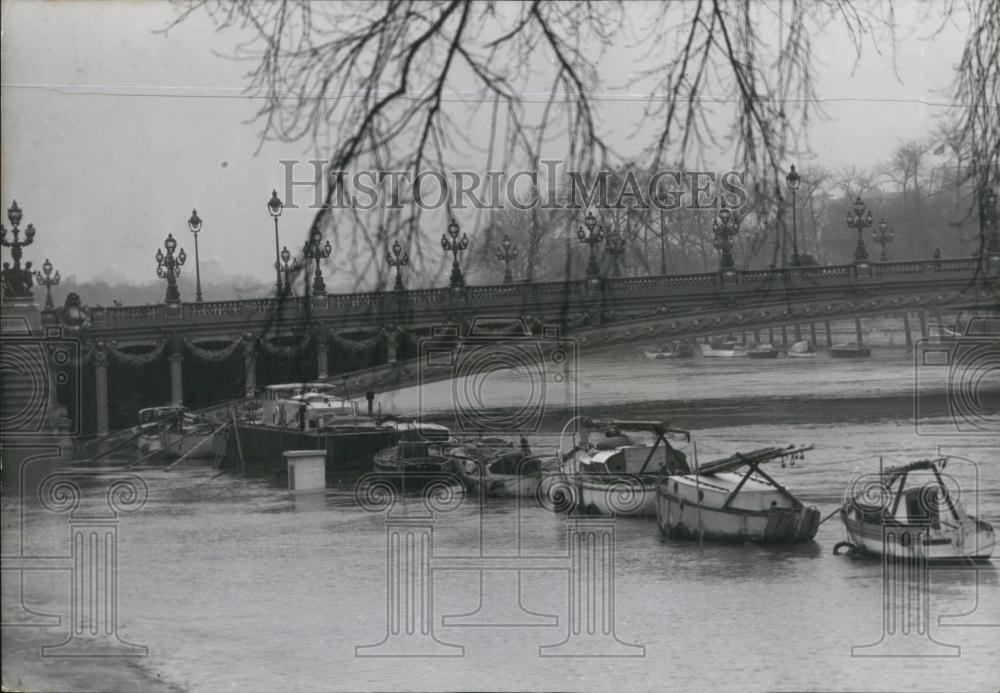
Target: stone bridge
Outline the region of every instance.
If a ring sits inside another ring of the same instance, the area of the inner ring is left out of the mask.
[[[449,324],[460,341],[476,320],[520,318],[538,338],[573,338],[581,349],[620,344],[639,345],[668,339],[693,338],[793,327],[798,338],[804,326],[815,343],[817,324],[825,327],[826,342],[830,343],[830,320],[854,319],[861,341],[860,319],[888,314],[917,316],[926,337],[926,316],[1000,306],[1000,274],[996,263],[964,258],[761,270],[493,285],[230,301],[95,308],[78,332],[83,366],[78,384],[86,412],[93,411],[90,428],[104,433],[111,426],[134,425],[134,408],[173,401],[202,406],[235,397],[271,382],[329,379],[353,396],[415,384],[419,377],[418,341],[432,334],[434,326]],[[160,401],[143,402],[125,396],[133,390],[162,390]],[[59,323],[59,310],[43,313],[43,323]],[[437,369],[423,378],[450,378],[448,370]],[[115,417],[109,412],[111,400],[123,403]],[[145,381],[145,388],[135,388],[135,378]]]

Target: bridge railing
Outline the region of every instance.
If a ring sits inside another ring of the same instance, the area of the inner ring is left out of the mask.
[[[592,300],[593,282],[579,278],[568,282],[560,281],[471,286],[456,290],[444,288],[328,294],[309,297],[266,298],[166,305],[124,306],[92,309],[93,328],[175,322],[210,323],[240,321],[268,316],[275,318],[358,316],[397,310],[403,305],[436,311],[458,299],[470,304],[493,305],[521,305],[525,303],[578,297]],[[648,294],[651,298],[662,294],[679,299],[689,294],[703,294],[723,286],[728,290],[754,287],[806,284],[836,284],[857,279],[872,280],[898,275],[902,277],[920,274],[974,273],[981,265],[977,257],[870,263],[866,266],[852,264],[773,269],[735,270],[727,280],[718,272],[692,274],[605,278],[598,281],[599,289],[611,295],[632,294]]]

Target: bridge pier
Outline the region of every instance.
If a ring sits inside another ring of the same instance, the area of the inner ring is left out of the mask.
[[[251,398],[254,394],[256,389],[256,340],[253,336],[248,335],[244,344],[244,387],[246,396]]]
[[[754,335],[754,342],[756,343],[760,343],[760,332],[759,328],[755,328],[753,333]]]
[[[169,355],[168,359],[170,364],[171,402],[174,405],[179,405],[183,403],[183,354],[178,350]]]
[[[928,333],[926,316],[926,312],[922,310],[918,311],[918,315],[920,326],[921,334],[921,338],[925,340],[928,338]]]
[[[862,332],[861,321],[859,317],[854,318],[856,337],[856,341],[859,346],[863,344]]]
[[[910,330],[910,325],[908,315],[905,311],[902,315],[906,347],[908,352],[912,352],[912,338]]]
[[[782,342],[782,346],[787,348],[788,344],[787,326],[783,324],[781,327]]]
[[[774,328],[769,326],[768,331],[768,342],[773,345],[774,343]]]
[[[814,321],[809,323],[810,331],[810,335],[811,343],[814,347],[817,342],[816,327]]]
[[[824,322],[825,326],[825,332],[826,346],[828,347],[832,346],[832,339],[831,326],[828,320]]]
[[[797,321],[794,325],[794,332],[795,342],[798,342],[802,340],[801,333],[801,326]]]
[[[329,373],[328,360],[328,341],[324,338],[317,338],[316,348],[317,370],[317,378],[321,380],[327,377]]]
[[[108,350],[102,346],[97,346],[94,351],[95,375],[96,407],[96,422],[98,435],[106,435],[109,431],[109,407],[108,384],[108,368],[107,364]]]

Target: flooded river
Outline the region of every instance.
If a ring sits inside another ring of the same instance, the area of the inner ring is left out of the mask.
[[[932,568],[927,606],[912,608],[930,627],[887,642],[883,626],[882,564],[831,554],[844,533],[836,518],[822,524],[814,543],[791,547],[725,546],[659,540],[654,521],[614,521],[613,611],[593,617],[613,631],[586,657],[539,656],[565,653],[548,647],[566,641],[570,621],[567,520],[528,501],[456,499],[433,516],[432,605],[412,618],[433,632],[424,644],[445,657],[381,657],[385,650],[355,648],[384,641],[389,620],[386,515],[358,508],[350,483],[334,484],[326,493],[292,496],[278,479],[243,479],[192,464],[140,471],[149,493],[143,508],[118,520],[118,632],[122,640],[148,648],[146,656],[128,660],[39,657],[39,648],[67,638],[68,571],[28,571],[21,595],[16,579],[4,579],[4,621],[63,615],[59,627],[4,629],[4,685],[35,689],[294,690],[753,690],[996,690],[1000,680],[1000,581],[996,561],[973,568]],[[939,454],[956,456],[949,465],[968,511],[1000,526],[1000,440],[966,425],[950,415],[956,410],[943,381],[917,377],[911,357],[901,350],[881,350],[871,360],[707,360],[654,361],[616,354],[586,356],[561,378],[546,382],[535,445],[555,444],[562,424],[574,412],[620,418],[657,418],[691,430],[700,458],[772,444],[815,444],[805,460],[769,471],[824,516],[838,505],[851,478],[886,465]],[[535,401],[533,376],[521,367],[475,383],[436,383],[383,398],[383,406],[453,423],[456,400],[502,418]],[[8,489],[4,504],[4,553],[30,556],[67,554],[67,519]],[[996,421],[1000,388],[991,382],[977,412]],[[423,503],[413,498],[393,516],[425,523]],[[475,570],[477,556],[506,556],[507,571]],[[518,574],[518,556],[538,559]],[[921,657],[883,657],[905,651]],[[884,647],[851,650],[882,641]]]

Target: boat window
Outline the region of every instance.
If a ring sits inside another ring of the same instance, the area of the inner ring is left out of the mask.
[[[934,486],[923,486],[908,491],[905,495],[905,504],[908,524],[929,525],[933,527],[939,527],[939,510]]]
[[[522,474],[529,474],[537,472],[539,468],[538,461],[531,458],[524,458],[520,451],[502,455],[502,456],[490,465],[490,471],[495,474],[511,475]]]

